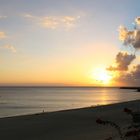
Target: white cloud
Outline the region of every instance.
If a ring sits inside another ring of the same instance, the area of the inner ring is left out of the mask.
[[[13,53],[16,53],[17,51],[15,47],[11,45],[7,44],[9,45],[5,45],[1,47],[0,48],[9,50]]]
[[[59,25],[60,27],[60,23],[58,22],[61,22],[57,20],[59,19],[52,17],[45,17],[41,19],[40,25],[41,25],[46,28],[50,28],[53,29],[58,28]]]
[[[123,45],[130,46],[131,46],[135,48],[136,49],[140,49],[140,17],[137,17],[135,20],[135,25],[133,29],[132,30],[128,30],[126,27],[122,26],[119,27],[119,39],[125,44]]]
[[[7,37],[6,33],[1,31],[0,32],[0,39],[3,39]]]
[[[0,19],[4,19],[8,17],[6,16],[0,16]]]
[[[140,25],[140,17],[137,17],[135,20],[136,24]]]
[[[24,17],[29,19],[33,21],[41,26],[45,28],[51,29],[62,28],[70,28],[74,27],[77,21],[80,17],[81,16],[75,16],[77,17],[73,16],[48,16],[42,17],[34,16],[30,14],[25,14]]]
[[[33,18],[33,16],[29,14],[24,14],[23,16],[26,18]]]

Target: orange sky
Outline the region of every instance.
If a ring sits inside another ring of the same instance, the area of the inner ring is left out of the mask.
[[[128,25],[138,16],[136,11],[140,8],[138,3],[140,1],[133,2],[130,0],[127,1],[127,5],[124,1],[118,0],[120,1],[107,0],[105,5],[101,0],[88,1],[72,0],[66,3],[64,0],[56,1],[47,0],[33,1],[34,0],[26,1],[22,1],[14,0],[14,2],[6,0],[0,5],[1,12],[0,17],[0,85],[77,85],[107,86],[114,86],[123,85],[123,82],[116,83],[110,79],[110,81],[105,83],[107,81],[108,74],[106,75],[101,72],[101,75],[105,75],[103,79],[98,76],[92,76],[97,75],[95,71],[99,68],[105,71],[108,66],[114,63],[116,54],[120,51],[124,51],[125,50],[118,38],[118,28],[121,23]],[[139,58],[133,62],[134,64],[138,64]],[[129,8],[133,6],[133,9]]]

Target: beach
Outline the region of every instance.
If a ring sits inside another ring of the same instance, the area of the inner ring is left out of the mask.
[[[108,105],[93,107],[84,108],[78,109],[67,110],[54,112],[44,112],[36,114],[20,116],[10,117],[0,118],[0,139],[5,140],[101,140],[106,138],[112,135],[117,138],[117,135],[114,129],[109,126],[103,126],[99,124],[96,123],[96,119],[98,118],[115,122],[122,127],[124,127],[130,123],[131,121],[131,117],[122,111],[125,107],[135,110],[133,111],[138,111],[140,107],[140,100],[134,100],[136,101],[131,101],[127,102]]]
[[[0,0],[0,79],[0,140],[140,140],[140,0],[86,0]]]

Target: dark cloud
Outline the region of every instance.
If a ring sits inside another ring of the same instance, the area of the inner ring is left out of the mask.
[[[119,77],[115,77],[113,80],[117,82],[122,83],[128,86],[140,86],[140,64],[139,64],[135,66],[134,66],[131,72],[120,73]]]
[[[111,66],[108,68],[106,69],[109,71],[127,71],[129,66],[136,57],[135,55],[130,54],[130,55],[127,53],[125,53],[119,52],[116,57],[116,66]]]
[[[134,66],[134,69],[131,73],[132,76],[134,80],[140,80],[140,64],[136,65],[138,66]]]

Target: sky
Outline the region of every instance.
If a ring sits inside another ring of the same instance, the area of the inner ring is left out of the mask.
[[[136,86],[139,84],[140,77],[139,65],[140,59],[139,47],[135,49],[134,43],[127,39],[130,33],[129,29],[133,31],[135,30],[136,19],[140,16],[140,0],[62,0],[0,0],[0,85],[77,85],[96,86],[100,85],[107,86]],[[129,59],[125,65],[125,69],[122,65],[124,64],[118,60],[125,61]],[[119,38],[119,34],[123,34],[123,37]],[[134,79],[134,75],[139,78],[139,79]],[[136,30],[140,30],[138,26]],[[124,33],[128,35],[124,37]],[[116,65],[111,66],[116,62]],[[128,30],[125,30],[125,26]],[[138,40],[140,39],[137,35]]]

